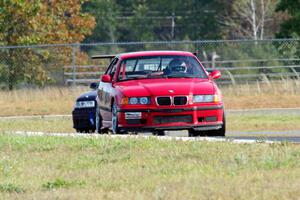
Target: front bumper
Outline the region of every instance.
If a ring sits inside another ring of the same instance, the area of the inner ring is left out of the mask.
[[[91,129],[89,130],[95,129],[95,108],[83,108],[79,109],[74,109],[72,112],[73,124],[73,128],[76,129]]]
[[[222,103],[218,105],[214,105],[196,106],[176,108],[134,108],[136,109],[128,108],[122,108],[118,110],[119,114],[118,115],[119,129],[126,131],[138,131],[136,132],[144,131],[167,130],[179,130],[192,129],[201,131],[210,130],[217,130],[222,128],[223,122],[223,116],[224,112]],[[142,113],[136,116],[142,116],[138,119],[130,119],[126,118],[127,113]]]

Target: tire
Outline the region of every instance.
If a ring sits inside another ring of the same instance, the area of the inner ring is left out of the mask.
[[[85,131],[82,129],[76,129],[76,132],[79,133],[83,133]]]
[[[214,130],[208,131],[207,136],[210,137],[225,137],[226,129],[226,121],[225,114],[223,114],[223,123],[221,128],[217,130]]]
[[[89,133],[94,132],[94,130],[88,129],[76,129],[76,132],[79,133]]]
[[[95,132],[100,134],[102,133],[102,129],[101,131],[103,125],[102,122],[102,117],[100,113],[100,110],[97,104],[96,106],[95,119],[96,127]]]
[[[160,136],[165,136],[165,131],[161,130],[157,130],[153,132],[153,135]]]
[[[216,136],[218,136],[225,137],[226,131],[226,121],[225,112],[223,115],[223,121],[222,128],[216,131]]]
[[[226,121],[225,114],[223,114],[223,123],[221,128],[216,130],[201,131],[197,131],[193,129],[190,129],[188,132],[188,136],[191,137],[201,136],[214,137],[225,137],[226,129]]]
[[[112,134],[120,134],[120,130],[118,126],[118,115],[117,106],[115,102],[114,103],[112,107]]]
[[[202,131],[197,131],[193,129],[189,129],[188,132],[188,136],[191,137],[195,137],[202,136],[203,131],[202,133]]]

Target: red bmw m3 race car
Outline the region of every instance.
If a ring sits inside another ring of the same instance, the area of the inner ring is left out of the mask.
[[[225,119],[224,108],[222,100],[222,95],[214,80],[221,76],[220,72],[216,70],[209,74],[202,65],[198,59],[193,53],[180,51],[146,51],[142,52],[137,52],[120,54],[112,57],[112,61],[105,73],[102,77],[97,92],[96,102],[97,102],[95,122],[96,120],[96,131],[100,133],[101,129],[110,128],[114,134],[133,132],[152,132],[158,135],[163,135],[165,130],[188,130],[190,136],[225,136]],[[93,58],[101,58],[101,56],[94,56]]]

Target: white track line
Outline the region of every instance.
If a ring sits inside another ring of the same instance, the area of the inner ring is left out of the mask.
[[[278,142],[267,140],[242,139],[231,139],[219,137],[182,137],[162,136],[158,136],[136,135],[111,135],[89,134],[67,133],[54,133],[38,132],[16,131],[15,132],[9,131],[5,131],[4,134],[9,134],[25,136],[47,136],[62,137],[66,137],[97,138],[116,138],[125,139],[129,138],[132,139],[136,139],[145,138],[143,139],[155,138],[159,140],[178,141],[198,141],[219,142],[227,142],[243,144],[264,143],[270,144],[277,143],[279,143]]]

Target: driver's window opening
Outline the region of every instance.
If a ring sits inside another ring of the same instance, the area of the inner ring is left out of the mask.
[[[119,76],[118,77],[120,81],[127,80],[135,79],[168,78],[207,78],[207,76],[198,62],[193,57],[185,56],[158,56],[154,57],[146,57],[132,58],[124,60],[121,63]]]

